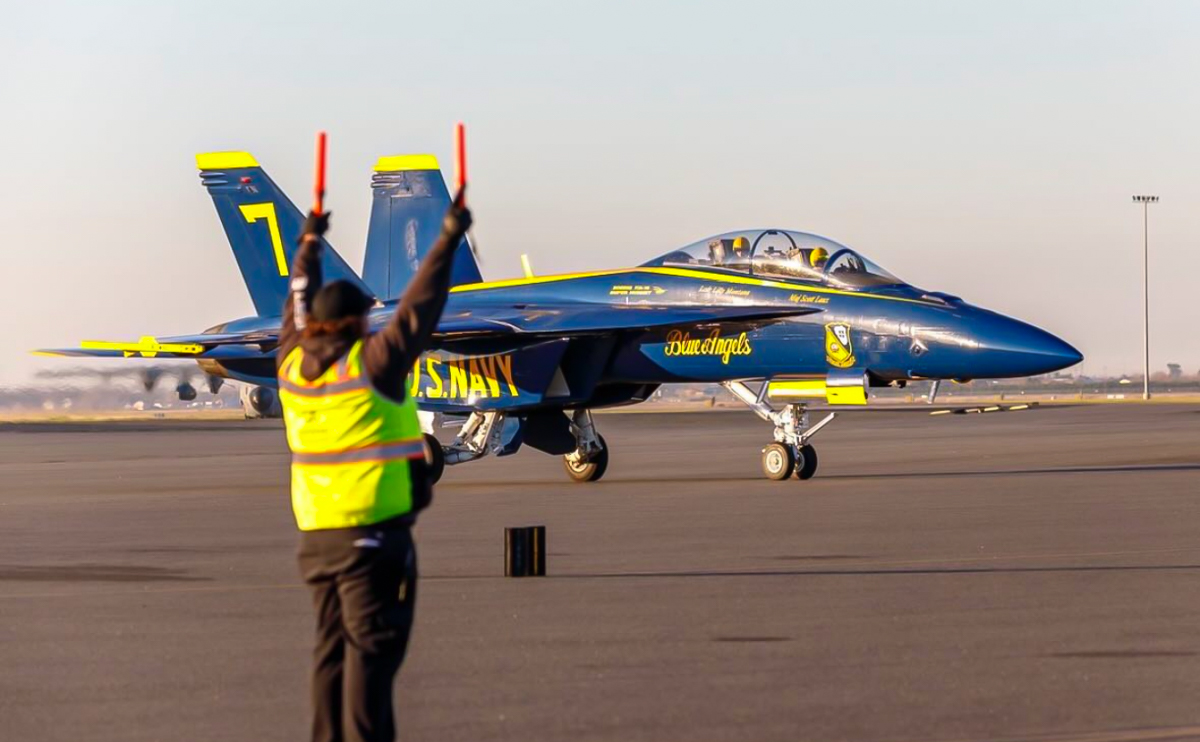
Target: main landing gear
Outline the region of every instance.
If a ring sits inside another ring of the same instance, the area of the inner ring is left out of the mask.
[[[497,411],[481,412],[476,410],[467,417],[454,441],[443,447],[432,433],[439,420],[432,416],[422,421],[426,446],[425,462],[431,483],[437,483],[444,472],[445,467],[476,460],[488,455],[505,456],[515,453],[522,445],[522,420]],[[574,439],[575,449],[563,455],[564,468],[571,479],[577,482],[597,481],[604,476],[608,465],[608,448],[604,439],[596,430],[590,411],[582,409],[572,412],[569,420],[561,420],[567,427],[562,429],[561,445],[554,453],[569,450],[571,439],[566,437],[567,428]]]
[[[500,456],[514,453],[520,444],[516,434],[519,429],[519,420],[507,420],[502,413],[493,411],[485,412],[476,411],[468,415],[453,443],[443,447],[431,431],[437,423],[436,417],[423,422],[426,451],[425,459],[431,482],[435,484],[439,481],[447,465],[454,465],[478,459],[490,454]]]
[[[590,410],[574,410],[570,425],[570,429],[576,440],[577,447],[575,451],[563,456],[564,467],[569,477],[576,482],[590,482],[600,480],[607,470],[608,460],[608,447],[603,437],[596,431]]]
[[[832,412],[810,427],[806,406],[793,403],[777,411],[766,402],[768,385],[766,381],[757,393],[740,381],[723,382],[723,386],[759,416],[774,425],[774,441],[762,449],[762,471],[767,478],[778,481],[786,480],[794,476],[801,480],[808,480],[815,475],[818,465],[818,457],[815,449],[808,441],[837,416]]]

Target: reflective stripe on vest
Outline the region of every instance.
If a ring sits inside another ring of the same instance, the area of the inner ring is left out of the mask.
[[[297,347],[279,367],[279,386],[289,445],[292,450],[292,505],[301,531],[368,525],[412,512],[412,487],[409,461],[424,455],[424,440],[412,397],[399,404],[381,395],[372,387],[362,363],[362,341],[357,342],[341,359],[313,381],[300,375],[304,352]]]
[[[279,379],[280,389],[299,396],[320,397],[347,392],[364,390],[368,385],[368,381],[362,377],[347,379],[326,384],[313,386],[301,386],[283,378]]]
[[[374,462],[423,457],[425,453],[424,446],[424,438],[411,440],[345,450],[315,453],[293,453],[293,463],[311,465]]]

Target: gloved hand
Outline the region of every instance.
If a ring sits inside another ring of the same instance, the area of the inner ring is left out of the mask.
[[[300,241],[303,241],[307,235],[313,235],[318,238],[324,235],[328,229],[331,212],[326,211],[318,215],[310,211],[304,223],[301,233]]]
[[[446,214],[443,225],[443,229],[446,233],[460,237],[468,231],[473,221],[471,213],[465,204],[465,185],[458,193]]]

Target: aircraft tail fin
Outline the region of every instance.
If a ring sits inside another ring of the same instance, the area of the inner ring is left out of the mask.
[[[372,181],[373,198],[362,277],[380,299],[394,299],[401,295],[440,233],[442,222],[451,198],[434,155],[399,155],[381,157],[375,165]],[[452,285],[476,283],[482,280],[480,271],[471,250],[464,247],[456,252],[452,273]]]
[[[305,216],[247,152],[217,152],[196,155],[202,183],[211,196],[257,313],[261,316],[278,316],[282,310],[289,286],[288,275]],[[325,281],[349,280],[370,296],[371,290],[326,242],[322,262]]]

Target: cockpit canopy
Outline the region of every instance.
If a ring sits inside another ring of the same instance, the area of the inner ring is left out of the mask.
[[[768,278],[828,284],[841,288],[856,289],[905,285],[903,281],[848,247],[814,234],[782,230],[747,230],[717,235],[673,251],[644,264],[646,266],[711,268]]]

